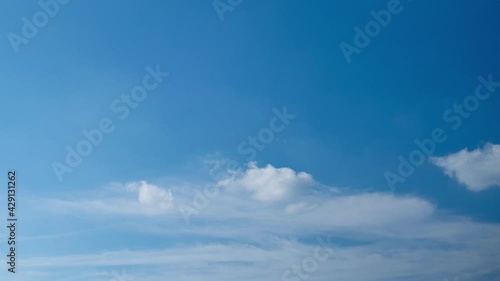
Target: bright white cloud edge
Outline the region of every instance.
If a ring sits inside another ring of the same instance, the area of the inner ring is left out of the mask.
[[[442,168],[445,174],[463,184],[471,191],[481,191],[493,187],[500,187],[500,145],[488,143],[482,148],[478,148],[471,151],[464,149],[458,152],[442,157],[432,157],[431,160],[435,165]]]

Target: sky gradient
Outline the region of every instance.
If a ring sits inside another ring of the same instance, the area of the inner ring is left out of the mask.
[[[419,1],[244,1],[43,1],[1,3],[0,80],[3,89],[0,170],[18,172],[18,272],[12,275],[2,261],[1,280],[104,280],[243,280],[404,280],[500,280],[500,129],[500,54],[498,1],[451,1],[435,3]],[[6,229],[1,227],[0,254],[7,252]],[[2,195],[0,217],[6,223],[7,198]],[[42,14],[47,14],[47,23],[36,27],[35,23]],[[354,52],[345,56],[346,43]],[[308,271],[308,263],[318,266]]]

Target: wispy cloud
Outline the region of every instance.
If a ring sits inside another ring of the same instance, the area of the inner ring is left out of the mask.
[[[259,280],[282,280],[282,273],[287,272],[310,256],[316,246],[312,240],[325,235],[332,236],[332,254],[314,273],[315,280],[332,280],[332,273],[339,280],[442,280],[446,276],[460,276],[460,280],[480,280],[483,275],[500,273],[500,266],[494,262],[500,258],[497,247],[500,243],[500,225],[492,223],[481,223],[443,212],[434,204],[423,198],[412,196],[398,196],[387,193],[355,193],[327,187],[316,182],[311,175],[285,167],[277,168],[271,165],[260,168],[252,162],[246,170],[241,170],[223,183],[217,201],[210,205],[189,225],[184,224],[175,207],[192,199],[187,189],[196,189],[196,184],[184,185],[182,189],[172,186],[141,181],[118,185],[113,197],[75,201],[51,199],[55,203],[53,211],[64,213],[83,213],[100,216],[104,213],[129,223],[127,231],[120,232],[171,239],[169,246],[153,247],[142,247],[140,243],[129,249],[112,249],[90,253],[25,259],[24,266],[28,268],[53,267],[90,268],[97,269],[123,267],[135,271],[141,280],[154,281],[166,275],[175,280]]]
[[[159,215],[171,212],[173,204],[173,197],[171,191],[145,181],[132,182],[121,185],[115,186],[113,194],[109,195],[105,198],[93,199],[84,199],[71,201],[67,200],[53,199],[49,199],[45,200],[50,209],[56,212],[82,212],[106,215]]]

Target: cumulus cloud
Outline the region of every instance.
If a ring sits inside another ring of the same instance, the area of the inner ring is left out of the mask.
[[[220,188],[215,197],[204,195],[203,190],[194,184],[184,186],[182,190],[175,188],[173,192],[176,196],[175,203],[171,191],[145,181],[137,181],[118,186],[118,192],[108,199],[72,201],[53,200],[51,205],[59,210],[74,209],[87,212],[98,211],[105,214],[179,215],[177,208],[172,208],[174,203],[179,206],[203,206],[192,213],[192,217],[207,223],[214,221],[240,221],[257,219],[266,224],[278,228],[280,233],[291,231],[290,227],[308,229],[315,231],[332,227],[367,228],[389,225],[403,221],[414,222],[427,218],[435,211],[435,207],[426,200],[415,197],[402,197],[391,194],[373,193],[344,194],[337,189],[325,186],[315,182],[312,176],[304,172],[297,172],[288,167],[277,168],[269,164],[261,168],[251,161],[246,170],[228,171],[232,176],[211,187]],[[123,189],[136,194],[136,198],[124,198]],[[195,190],[194,195],[186,190]]]
[[[296,172],[288,167],[276,168],[270,164],[260,169],[255,162],[249,162],[247,171],[229,171],[234,175],[230,178],[219,183],[220,185],[232,190],[245,190],[251,193],[252,198],[259,201],[267,201],[269,202],[282,200],[300,192],[314,185],[314,181],[312,176],[304,172]]]
[[[435,165],[441,167],[448,176],[456,179],[467,187],[470,191],[480,191],[495,186],[500,187],[500,145],[492,144],[486,144],[483,148],[479,148],[475,150],[471,151],[464,149],[456,153],[441,157],[434,157],[430,159]]]
[[[139,203],[145,206],[150,207],[162,209],[169,209],[172,205],[173,196],[170,190],[166,190],[152,184],[148,183],[145,181],[136,182],[128,183],[126,187],[128,190],[138,192],[138,199]]]

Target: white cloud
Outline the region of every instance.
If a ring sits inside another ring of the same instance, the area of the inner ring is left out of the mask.
[[[500,225],[493,223],[481,223],[439,211],[437,206],[422,198],[382,193],[354,193],[336,192],[314,181],[311,175],[297,172],[289,168],[276,168],[271,165],[259,168],[252,162],[245,171],[230,171],[231,179],[219,183],[221,190],[218,196],[210,199],[210,204],[195,216],[191,224],[185,224],[180,213],[170,205],[192,202],[192,192],[200,185],[188,184],[168,190],[144,181],[120,185],[114,198],[71,202],[59,200],[53,207],[60,213],[72,208],[79,212],[98,211],[98,216],[102,213],[123,215],[152,214],[160,216],[122,217],[127,224],[118,234],[132,236],[135,242],[127,249],[109,239],[105,250],[62,256],[29,257],[24,263],[27,271],[56,266],[85,273],[92,268],[114,268],[121,266],[131,270],[137,280],[156,281],[168,275],[176,280],[282,280],[282,274],[313,254],[317,245],[314,239],[328,235],[334,237],[332,245],[333,255],[318,266],[317,270],[311,273],[311,279],[322,280],[376,281],[381,280],[442,280],[446,277],[460,276],[460,280],[482,281],[500,272],[498,245],[500,241]],[[151,245],[143,242],[150,239],[169,240],[168,244]],[[102,280],[102,276],[81,278],[81,280]],[[126,198],[131,191],[134,197]]]
[[[365,193],[356,195],[340,196],[332,198],[327,198],[320,200],[319,206],[310,211],[297,214],[293,219],[304,225],[327,228],[330,227],[346,227],[364,229],[371,227],[377,227],[399,223],[403,222],[406,223],[419,221],[427,218],[434,213],[435,207],[430,203],[424,199],[412,197],[398,197],[389,194],[373,193]]]
[[[220,182],[219,184],[231,190],[238,190],[242,189],[251,193],[253,199],[260,201],[266,201],[270,202],[277,201],[287,198],[313,186],[314,182],[313,177],[309,174],[302,172],[297,173],[289,168],[276,168],[269,164],[263,168],[258,168],[255,162],[249,162],[247,171],[229,171],[233,175],[230,179]]]
[[[132,182],[123,185],[113,186],[113,193],[105,198],[93,199],[85,199],[70,201],[55,199],[46,200],[49,206],[54,210],[58,212],[63,211],[71,211],[78,212],[97,213],[107,215],[159,215],[171,212],[173,205],[173,197],[171,191],[162,188],[144,181]],[[128,196],[131,192],[134,196]]]
[[[131,215],[135,214],[181,216],[180,212],[173,205],[191,205],[193,201],[207,200],[208,206],[200,210],[193,218],[203,222],[259,219],[263,223],[283,235],[292,228],[308,229],[312,232],[333,227],[364,228],[378,227],[401,222],[414,222],[427,218],[435,212],[435,207],[426,200],[416,197],[403,197],[382,193],[343,194],[337,190],[331,194],[332,188],[316,183],[311,175],[303,172],[296,172],[288,167],[276,168],[271,165],[260,168],[254,163],[249,163],[248,169],[241,171],[229,171],[232,176],[227,181],[217,183],[221,189],[217,197],[201,199],[186,190],[196,190],[198,185],[187,185],[170,191],[144,181],[133,182],[114,188],[119,191],[127,190],[137,193],[137,199],[126,199],[120,192],[111,198],[105,199],[72,201],[52,200],[51,204],[57,211],[71,209],[76,211]],[[174,203],[172,193],[177,195]],[[204,196],[199,191],[198,196]],[[248,200],[250,197],[256,200]]]
[[[290,214],[296,214],[300,212],[305,212],[313,209],[318,206],[316,205],[309,205],[305,202],[301,202],[297,203],[294,203],[290,204],[285,207],[285,213]]]
[[[297,241],[277,238],[269,239],[267,245],[251,245],[247,243],[214,243],[174,246],[164,248],[104,251],[99,253],[90,253],[52,257],[25,258],[24,265],[27,271],[43,268],[71,268],[72,274],[78,269],[87,273],[89,268],[110,268],[125,267],[132,276],[137,275],[132,280],[156,281],[167,276],[174,280],[240,280],[244,281],[263,280],[282,280],[283,272],[289,270],[295,265],[301,266],[303,260],[314,255],[314,250],[322,244],[316,243],[316,238],[321,238],[332,251],[332,255],[326,260],[319,263],[316,270],[307,272],[302,269],[312,280],[338,280],[361,281],[396,280],[443,280],[444,277],[459,276],[459,280],[498,280],[490,277],[498,272],[498,247],[500,227],[491,225],[486,226],[492,231],[487,236],[467,232],[478,225],[462,224],[463,230],[456,234],[456,243],[441,243],[436,240],[388,239],[388,237],[378,237],[377,241],[365,242],[358,245],[340,246],[336,238],[319,235],[314,238],[312,243],[301,243]],[[84,280],[104,280],[101,278],[88,278]],[[296,276],[287,280],[301,280]],[[483,275],[487,277],[489,273],[490,278],[477,278]],[[347,234],[343,239],[351,238]]]
[[[131,182],[126,185],[127,189],[133,191],[138,191],[138,201],[144,206],[162,209],[168,209],[172,207],[172,203],[173,197],[171,191],[163,189],[152,184],[150,184],[145,181],[138,182]]]
[[[481,150],[481,148],[471,151],[464,149],[456,153],[443,157],[435,157],[431,158],[432,162],[443,169],[446,175],[450,177],[455,178],[461,183],[465,185],[470,191],[480,191],[495,186],[500,187],[500,145],[492,144],[486,144]]]

